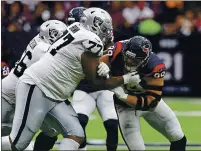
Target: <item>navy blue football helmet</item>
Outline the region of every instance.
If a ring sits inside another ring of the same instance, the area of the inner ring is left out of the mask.
[[[83,11],[87,9],[84,7],[76,7],[72,9],[71,9],[69,13],[67,20],[66,18],[66,23],[68,26],[75,22],[79,22],[81,18],[83,15]]]
[[[144,37],[140,36],[135,36],[130,39],[126,41],[126,47],[123,52],[124,59],[125,63],[125,66],[126,70],[131,72],[137,70],[138,67],[142,67],[145,66],[148,61],[149,60],[152,49],[152,45],[150,41]]]

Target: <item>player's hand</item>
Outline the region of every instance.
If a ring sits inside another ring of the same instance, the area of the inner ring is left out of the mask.
[[[98,67],[98,72],[97,70],[98,75],[102,77],[105,77],[110,78],[108,77],[109,75],[110,69],[107,64],[106,64],[103,62],[101,62]]]
[[[124,84],[129,84],[129,86],[133,87],[138,84],[139,84],[141,80],[139,75],[136,71],[134,72],[128,73],[124,75],[123,74]]]
[[[119,86],[120,87],[117,87],[111,90],[113,92],[114,92],[117,98],[123,101],[126,101],[127,99],[128,94],[126,94],[123,88]]]

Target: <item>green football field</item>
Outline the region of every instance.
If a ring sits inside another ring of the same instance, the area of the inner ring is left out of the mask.
[[[163,98],[166,102],[175,112],[181,124],[183,130],[188,140],[188,145],[187,150],[201,150],[201,98],[195,98],[197,99],[189,98]],[[87,146],[89,151],[90,150],[105,150],[105,146],[104,144],[106,136],[106,133],[101,119],[97,111],[95,111],[91,117],[89,122],[87,126],[87,133],[88,143],[91,144]],[[169,144],[168,140],[151,127],[142,119],[141,120],[141,132],[143,136],[146,146],[147,150],[159,150],[163,149],[168,150],[168,144]],[[119,145],[118,150],[127,150],[120,133],[119,134]],[[57,148],[55,144],[55,149]],[[61,140],[61,135],[60,138]]]

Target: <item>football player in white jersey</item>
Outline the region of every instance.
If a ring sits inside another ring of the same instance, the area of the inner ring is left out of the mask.
[[[113,92],[106,90],[97,91],[93,88],[88,85],[82,83],[87,80],[82,80],[82,81],[76,89],[73,96],[73,101],[72,103],[73,107],[78,115],[78,118],[81,125],[84,130],[85,134],[85,128],[88,122],[89,117],[95,108],[97,103],[97,107],[103,120],[103,123],[105,127],[107,134],[106,142],[107,150],[115,150],[117,149],[118,141],[118,122],[116,113],[114,107],[113,97]],[[37,137],[34,146],[34,150],[39,150],[43,147],[43,150],[51,149],[50,147],[54,145],[56,138],[57,137],[50,137],[41,132]],[[83,11],[87,9],[83,7],[74,7],[69,13],[66,23],[68,26],[75,22],[80,22],[80,19],[83,15]],[[105,72],[104,75],[108,74],[109,70],[108,66],[106,64],[105,69],[103,66],[102,69],[102,73]],[[85,141],[80,145],[79,149],[82,150],[86,149],[86,138]],[[105,47],[109,47],[108,46],[113,44],[113,37],[111,36],[111,40],[108,40],[108,44],[105,45]],[[86,93],[89,92],[89,91],[94,93]],[[98,8],[92,8],[95,9],[100,9]],[[92,98],[95,97],[95,99]],[[103,76],[101,73],[100,74]],[[80,90],[82,89],[83,91]],[[49,148],[47,147],[50,146]]]
[[[66,31],[67,27],[63,22],[56,20],[51,20],[44,22],[40,27],[40,33],[31,40],[26,49],[21,58],[16,64],[7,77],[5,77],[2,81],[2,114],[1,118],[2,122],[2,136],[6,136],[6,135],[10,134],[11,129],[12,125],[15,107],[16,100],[15,93],[15,88],[19,79],[23,74],[26,69],[27,68],[40,59],[47,51],[50,45],[55,41]],[[28,148],[29,151],[32,148]],[[51,31],[48,30],[51,29]]]
[[[114,151],[117,149],[118,141],[118,122],[113,100],[113,92],[112,92],[108,90],[102,90],[100,91],[96,88],[92,87],[86,79],[85,79],[80,82],[80,83],[76,89],[73,96],[72,101],[72,105],[78,115],[78,118],[86,134],[85,129],[87,125],[90,116],[93,112],[97,105],[97,108],[103,120],[103,123],[107,133],[106,144],[107,150],[111,150]],[[69,13],[69,15],[67,21],[66,21],[68,26],[75,22],[79,22],[81,17],[83,16],[83,11],[87,8],[81,7],[77,7],[72,9]],[[85,140],[80,146],[80,150],[86,150],[86,138]],[[111,35],[111,40],[108,40],[108,45],[104,46],[107,47],[113,44],[113,38]],[[95,10],[100,8],[91,8],[91,10],[93,9]],[[105,71],[110,71],[108,70],[106,65],[106,67]]]
[[[52,123],[63,136],[64,137],[59,147],[59,150],[77,150],[84,139],[84,133],[77,117],[77,115],[67,99],[69,98],[77,86],[81,79],[85,77],[101,89],[111,89],[126,83],[136,83],[136,77],[137,79],[136,74],[130,73],[116,77],[111,77],[106,80],[97,77],[97,68],[99,64],[99,56],[102,56],[103,52],[103,48],[106,41],[111,34],[112,28],[112,20],[110,15],[105,11],[101,9],[100,11],[91,11],[90,8],[84,11],[85,16],[81,21],[81,23],[74,23],[67,28],[67,33],[64,35],[51,46],[46,54],[38,61],[30,66],[21,77],[16,87],[16,105],[15,114],[13,122],[12,130],[10,135],[2,138],[2,149],[5,150],[14,149],[21,150],[25,149],[30,142],[34,135],[39,129],[47,113],[56,121]],[[34,118],[34,123],[32,122]]]

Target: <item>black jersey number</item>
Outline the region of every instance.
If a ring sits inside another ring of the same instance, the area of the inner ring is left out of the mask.
[[[100,49],[96,52],[96,55],[98,55],[101,50],[102,50],[103,46],[99,44],[98,44],[95,42],[89,40],[89,43],[91,46],[87,48],[89,51],[93,51],[91,50],[96,47]]]
[[[66,33],[66,34],[53,44],[53,46],[52,47],[54,48],[52,48],[50,47],[51,50],[49,51],[51,55],[52,53],[53,57],[57,52],[57,51],[63,47],[67,46],[69,44],[75,39],[70,33]]]
[[[28,57],[29,60],[33,59],[32,58],[32,53],[29,51],[27,51],[23,58],[18,62],[17,62],[14,70],[14,74],[18,77],[21,77],[26,69],[27,67],[25,63],[22,61],[26,58],[24,57]]]

